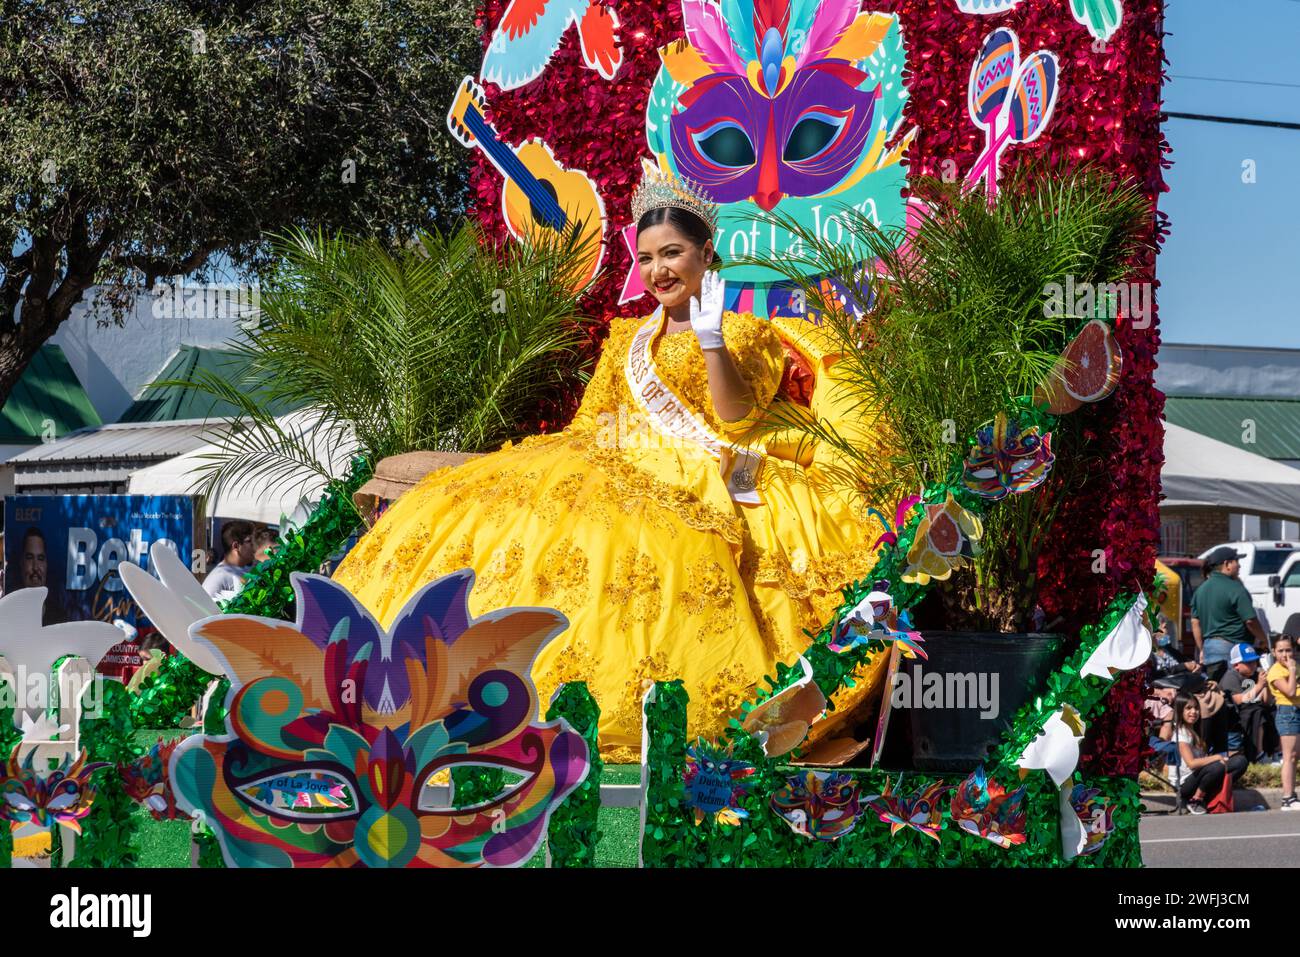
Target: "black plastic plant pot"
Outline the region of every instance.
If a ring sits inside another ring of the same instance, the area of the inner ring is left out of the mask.
[[[920,771],[969,773],[977,768],[999,744],[1020,708],[1045,689],[1047,679],[1060,662],[1065,638],[1058,634],[927,631],[923,632],[928,660],[904,658],[890,690],[892,706],[890,726],[904,725],[910,729],[912,767]]]

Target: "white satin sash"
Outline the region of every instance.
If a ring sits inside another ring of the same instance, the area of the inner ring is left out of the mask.
[[[653,342],[664,324],[662,305],[636,332],[629,348],[625,368],[625,375],[633,399],[656,431],[668,437],[693,443],[719,461],[727,489],[733,500],[748,504],[760,504],[762,500],[756,488],[764,456],[755,450],[733,444],[720,437],[677,396],[658,373],[653,356]]]

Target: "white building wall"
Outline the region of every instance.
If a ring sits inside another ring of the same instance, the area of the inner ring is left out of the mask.
[[[1300,350],[1189,344],[1162,344],[1157,357],[1155,386],[1169,396],[1240,396],[1293,399],[1300,398]]]

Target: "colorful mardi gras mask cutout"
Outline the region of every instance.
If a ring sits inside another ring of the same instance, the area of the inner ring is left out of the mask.
[[[857,824],[862,811],[857,783],[850,775],[838,772],[808,771],[789,777],[784,786],[772,794],[769,805],[795,832],[820,841],[833,841],[851,832]]]
[[[191,636],[212,650],[231,680],[226,737],[197,736],[186,740],[173,755],[170,771],[179,806],[212,826],[229,866],[345,866],[400,867],[520,866],[537,850],[553,809],[584,780],[590,768],[586,743],[562,721],[534,724],[539,705],[529,670],[539,650],[567,626],[565,616],[549,608],[506,608],[472,619],[467,605],[475,574],[466,568],[422,587],[386,632],[345,588],[321,576],[294,574],[298,616],[296,624],[238,615],[211,616],[192,625]],[[513,780],[507,791],[466,807],[451,806],[452,795],[430,783],[467,766],[500,768]]]
[[[737,806],[737,802],[746,795],[753,782],[749,780],[757,771],[753,764],[733,758],[730,746],[724,749],[702,739],[687,747],[683,782],[686,790],[687,803],[694,809],[694,818],[697,825],[707,817],[712,817],[719,823],[733,826],[750,816],[747,811]]]
[[[44,828],[58,823],[80,834],[80,820],[90,812],[96,793],[90,782],[92,773],[110,765],[104,762],[86,763],[86,754],[83,750],[74,763],[67,757],[59,767],[46,773],[39,772],[32,766],[36,751],[30,751],[23,762],[18,761],[19,745],[10,756],[0,777],[0,818],[16,824],[33,823]]]
[[[939,840],[938,833],[942,826],[942,795],[950,786],[940,782],[936,782],[909,795],[902,795],[892,792],[892,783],[887,780],[884,793],[867,798],[868,803],[878,814],[880,820],[891,825],[891,836],[904,828],[911,828],[935,840]]]
[[[968,489],[985,499],[997,502],[1011,493],[1021,493],[1037,487],[1045,481],[1054,462],[1054,456],[1051,450],[1051,434],[1041,435],[1038,426],[1023,427],[1018,421],[1008,419],[1005,413],[998,413],[993,422],[977,429],[975,444],[965,460],[964,483]]]
[[[1114,828],[1113,816],[1117,805],[1107,803],[1100,789],[1087,787],[1083,784],[1075,784],[1070,790],[1062,790],[1061,804],[1063,849],[1066,859],[1093,854],[1101,850],[1107,841]]]
[[[177,807],[175,797],[167,771],[171,757],[181,741],[164,742],[160,739],[144,754],[131,763],[119,765],[118,769],[126,792],[129,797],[147,809],[155,820],[171,820],[184,816]]]
[[[887,137],[881,134],[897,127],[900,100],[883,103],[882,63],[867,64],[895,23],[893,16],[860,12],[860,0],[733,0],[716,5],[709,0],[682,0],[685,39],[660,48],[664,65],[647,109],[647,129],[655,152],[670,154],[674,171],[700,184],[719,204],[751,200],[764,210],[772,210],[785,195],[812,196],[847,187],[850,174],[871,172]]]
[[[836,653],[842,653],[873,640],[897,643],[905,657],[928,660],[928,653],[921,647],[924,641],[920,633],[910,629],[910,618],[907,610],[898,611],[888,590],[889,582],[881,580],[874,583],[873,590],[842,618],[826,647]]]
[[[964,831],[986,839],[1004,848],[1024,843],[1026,839],[1026,789],[1023,785],[1010,793],[995,781],[987,778],[982,766],[963,781],[955,790],[950,806],[951,818]]]

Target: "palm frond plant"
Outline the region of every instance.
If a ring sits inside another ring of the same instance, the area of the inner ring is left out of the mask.
[[[969,437],[1001,411],[1051,422],[1030,398],[1088,317],[1047,306],[1050,284],[1114,283],[1122,279],[1142,247],[1151,209],[1137,188],[1088,168],[1072,172],[1026,164],[1002,184],[997,204],[991,207],[980,189],[963,194],[959,186],[922,178],[912,188],[928,205],[910,237],[900,228],[881,229],[868,217],[848,207],[836,213],[844,228],[844,240],[832,243],[786,216],[777,219],[796,238],[794,255],[753,255],[736,262],[769,267],[800,290],[810,313],[816,313],[843,356],[836,368],[848,401],[880,444],[866,444],[798,406],[777,405],[756,428],[798,433],[836,449],[845,465],[842,476],[873,506],[891,515],[894,503],[927,487],[958,486]],[[1056,420],[1052,436],[1057,462],[1047,483],[989,506],[980,548],[971,566],[938,585],[949,629],[1030,631],[1036,605],[1035,562],[1062,501],[1089,480],[1087,452],[1079,438],[1079,415]]]
[[[218,448],[204,469],[198,488],[208,496],[257,478],[259,488],[278,489],[336,478],[321,461],[361,454],[373,463],[385,457],[416,450],[474,452],[490,450],[523,431],[541,402],[579,384],[586,336],[577,304],[584,290],[571,288],[575,265],[584,252],[576,238],[492,245],[468,222],[449,234],[426,232],[405,248],[393,249],[375,240],[298,230],[271,239],[279,264],[273,279],[261,288],[258,315],[232,347],[244,361],[245,374],[235,381],[210,372],[176,384],[195,388],[236,407],[239,415],[213,433]],[[298,408],[299,413],[287,419],[268,410]]]

